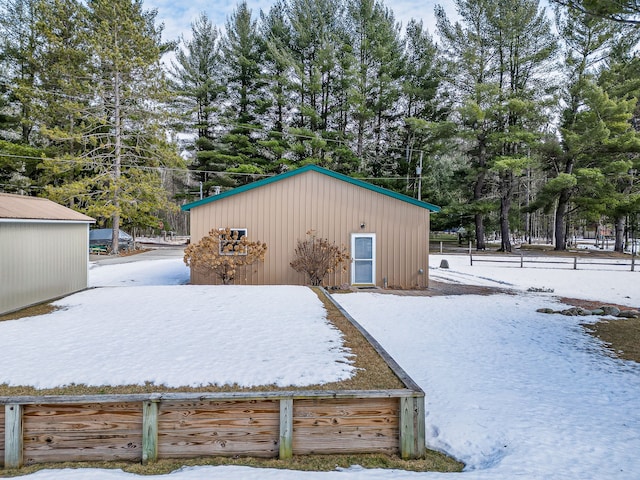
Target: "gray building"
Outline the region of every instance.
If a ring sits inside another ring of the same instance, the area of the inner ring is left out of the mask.
[[[31,197],[0,193],[0,314],[6,313],[73,293],[88,288],[88,260],[89,224],[94,223],[94,219],[43,198]]]

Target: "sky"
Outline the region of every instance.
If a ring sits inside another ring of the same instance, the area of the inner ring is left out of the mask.
[[[399,296],[368,291],[333,296],[353,317],[370,332],[425,392],[426,443],[430,448],[442,451],[466,463],[463,473],[422,473],[353,467],[326,472],[305,472],[239,467],[187,467],[162,476],[139,476],[109,469],[50,469],[22,477],[28,480],[510,480],[515,478],[577,480],[599,479],[624,480],[637,477],[640,466],[640,364],[615,358],[600,340],[588,334],[584,327],[599,317],[574,317],[536,312],[540,308],[562,309],[567,306],[557,299],[562,296],[640,307],[640,272],[562,268],[522,268],[486,263],[471,265],[466,255],[431,255],[430,278],[446,282],[499,286],[511,292],[487,296]],[[193,383],[222,380],[247,384],[274,380],[281,384],[304,384],[306,374],[329,380],[349,374],[348,354],[326,321],[316,297],[302,287],[189,286],[188,271],[181,258],[149,260],[141,253],[138,260],[123,264],[91,264],[90,283],[95,288],[56,301],[63,309],[48,315],[1,322],[0,380],[37,385],[85,381],[96,384],[139,381]],[[226,355],[199,347],[200,337],[212,335],[231,317],[244,346],[250,345],[251,356],[242,356],[243,348],[233,344],[233,332],[226,332],[224,337],[236,354]],[[292,345],[281,346],[282,331],[298,330],[303,349],[291,351]],[[153,332],[153,341],[143,347],[135,332]],[[275,378],[285,362],[292,373],[288,378]],[[101,353],[109,347],[108,367],[100,367]],[[101,347],[87,345],[86,338],[101,337]],[[191,366],[185,369],[182,358],[196,352],[199,362],[184,358]],[[439,268],[442,259],[447,259],[450,268]],[[126,357],[127,365],[118,363],[119,357]],[[156,366],[151,370],[142,368],[144,363]],[[105,310],[113,321],[104,321]],[[206,311],[209,322],[200,321]],[[23,356],[10,365],[14,355]]]
[[[181,35],[190,38],[191,24],[201,12],[205,12],[215,25],[223,27],[228,17],[232,14],[239,2],[232,0],[144,0],[144,6],[148,9],[158,9],[157,21],[164,23],[164,40],[175,40]],[[450,15],[455,15],[455,10],[452,0],[388,0],[383,3],[394,12],[396,19],[405,27],[411,18],[422,19],[425,27],[434,35],[435,27],[434,7],[438,4],[442,5]],[[247,4],[257,18],[260,10],[267,12],[274,2],[270,0],[247,0]]]

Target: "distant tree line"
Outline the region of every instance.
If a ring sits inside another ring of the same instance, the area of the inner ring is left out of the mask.
[[[499,237],[502,251],[511,251],[513,237],[547,237],[563,250],[575,232],[607,223],[614,226],[617,250],[622,250],[637,222],[640,209],[640,144],[639,135],[640,62],[634,2],[603,10],[599,2],[555,0],[553,10],[542,9],[538,0],[455,0],[459,20],[454,22],[437,6],[437,38],[414,19],[403,28],[380,0],[279,0],[267,11],[253,12],[242,1],[220,29],[204,13],[193,20],[191,33],[176,44],[163,43],[155,12],[145,10],[140,0],[0,0],[0,190],[43,195],[96,217],[103,225],[144,228],[175,223],[175,204],[213,193],[216,187],[229,188],[312,163],[441,205],[444,211],[432,219],[436,229],[464,228],[474,234],[477,249],[486,248],[486,238]],[[189,156],[181,159],[175,140],[182,133]]]

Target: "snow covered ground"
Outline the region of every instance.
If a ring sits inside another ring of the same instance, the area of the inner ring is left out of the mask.
[[[357,466],[333,472],[303,472],[231,467],[190,467],[157,478],[169,480],[242,479],[363,480],[420,479],[474,480],[541,479],[640,479],[640,365],[608,356],[597,340],[586,334],[580,323],[587,319],[535,313],[538,307],[560,308],[556,296],[583,298],[640,307],[640,272],[515,268],[486,264],[468,265],[468,256],[432,256],[431,263],[436,268],[443,257],[449,261],[450,269],[431,268],[431,279],[514,289],[516,295],[429,297],[404,297],[366,292],[334,296],[358,321],[366,327],[426,392],[427,444],[466,462],[465,472],[455,474],[423,473],[363,469]],[[92,286],[110,286],[101,292],[117,297],[124,311],[136,312],[135,324],[142,318],[141,305],[157,303],[155,311],[173,319],[177,328],[188,315],[185,308],[196,308],[213,297],[224,304],[224,297],[240,288],[179,286],[189,278],[185,267],[177,260],[138,261],[130,264],[95,266],[90,270]],[[115,470],[65,470],[40,471],[25,478],[41,480],[64,480],[79,479],[116,480],[144,478]],[[88,308],[100,301],[85,292],[60,301],[69,305],[67,321],[72,322],[75,314],[86,322]],[[256,295],[240,295],[247,312],[260,310],[270,295],[268,287],[254,287]],[[300,303],[300,308],[311,308],[301,290],[283,290],[288,299],[273,302],[281,306]],[[282,348],[270,348],[279,335],[261,331],[262,343],[256,347],[286,353]],[[526,292],[529,288],[554,290],[554,294]],[[37,317],[3,324],[38,322]],[[348,352],[326,348],[329,356]],[[318,359],[328,371],[332,362]],[[261,312],[264,321],[276,313]],[[291,357],[288,364],[294,368],[298,357]],[[0,353],[4,372],[5,352]],[[310,312],[322,324],[322,317]],[[4,342],[7,334],[0,330]],[[255,366],[247,359],[247,367]]]
[[[3,341],[0,383],[48,388],[75,383],[92,386],[109,385],[143,385],[147,382],[168,387],[240,384],[248,387],[262,385],[303,386],[343,380],[351,376],[353,368],[349,363],[349,352],[341,347],[341,333],[327,322],[323,304],[309,288],[295,286],[253,287],[241,286],[215,287],[178,285],[172,286],[107,287],[87,290],[53,303],[63,308],[48,315],[0,323],[0,337],[9,341]],[[122,266],[129,269],[136,264],[129,263]]]

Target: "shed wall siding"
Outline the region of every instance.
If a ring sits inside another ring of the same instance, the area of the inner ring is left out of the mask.
[[[352,233],[376,233],[376,285],[382,286],[385,277],[388,285],[406,288],[427,287],[429,210],[314,172],[305,172],[264,186],[193,208],[191,212],[191,242],[196,243],[213,228],[247,228],[249,239],[266,242],[268,249],[265,261],[237,274],[235,284],[306,284],[305,276],[294,271],[289,265],[293,258],[297,240],[306,238],[306,231],[314,230],[319,237],[328,239],[350,250]],[[326,285],[350,283],[350,267],[344,272],[338,272],[325,278]],[[192,283],[219,283],[215,278],[192,271]]]
[[[88,287],[88,223],[39,223],[1,222],[0,227],[0,314],[69,294]]]

